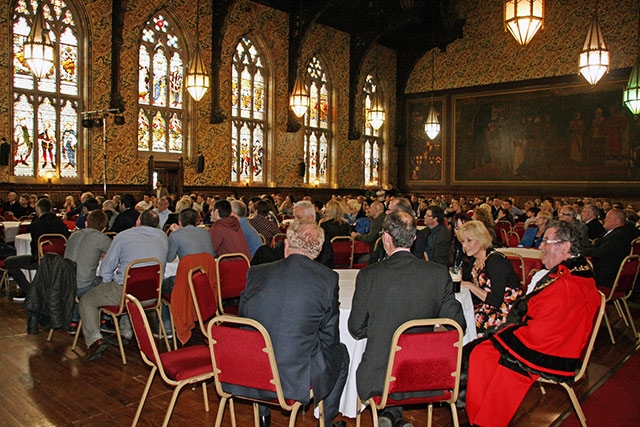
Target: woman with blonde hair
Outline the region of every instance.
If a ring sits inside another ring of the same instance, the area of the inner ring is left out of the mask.
[[[519,244],[525,247],[529,247],[538,248],[543,238],[544,233],[549,223],[553,218],[551,213],[547,211],[539,211],[532,225],[527,228]]]
[[[512,304],[522,292],[520,288],[520,281],[514,270],[510,261],[501,253],[494,250],[492,243],[491,236],[483,223],[476,220],[465,222],[456,233],[458,239],[461,243],[464,251],[469,258],[462,266],[462,279],[461,286],[467,288],[472,293],[477,331],[480,337],[489,330],[497,328],[505,322]]]
[[[491,209],[489,205],[484,203],[475,208],[473,212],[472,219],[482,222],[485,226],[487,230],[490,234],[492,239],[492,244],[494,247],[497,243],[497,236],[495,230],[495,223],[493,219]]]
[[[65,202],[63,206],[63,210],[67,213],[76,208],[75,198],[71,195],[67,195],[65,199]]]
[[[332,238],[338,236],[350,236],[350,225],[343,217],[345,212],[340,202],[331,199],[325,206],[325,218],[320,221],[319,225],[324,229],[326,241],[331,241]]]

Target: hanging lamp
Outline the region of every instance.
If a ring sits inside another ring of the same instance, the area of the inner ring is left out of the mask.
[[[185,85],[192,98],[197,102],[201,100],[208,90],[210,83],[210,79],[202,57],[199,41],[199,0],[198,1],[196,11],[196,46],[194,56],[189,65],[185,80]]]
[[[299,118],[302,118],[308,110],[310,103],[310,99],[309,94],[304,83],[304,75],[299,71],[296,79],[292,93],[290,97],[290,106],[295,115]]]
[[[623,93],[623,102],[635,116],[640,114],[640,12],[639,10],[638,25],[638,38],[639,36],[638,46],[639,52],[632,70],[626,87]]]
[[[24,52],[24,58],[34,76],[38,79],[46,77],[54,66],[54,46],[50,39],[49,32],[46,25],[44,15],[43,6],[41,3],[37,8],[32,28],[23,46]]]
[[[431,105],[424,127],[426,133],[429,139],[433,140],[437,137],[440,132],[441,127],[438,119],[436,111],[434,107],[433,93],[434,87],[434,79],[435,81],[434,72],[435,68],[434,64],[435,60],[435,51],[432,51],[432,79],[431,92],[432,92],[431,99]]]
[[[597,14],[597,0],[596,6],[583,48],[579,58],[579,68],[580,72],[583,76],[591,85],[595,85],[603,76],[608,71],[609,65],[609,52],[606,47],[600,26]]]
[[[524,46],[527,45],[539,29],[543,28],[544,22],[544,0],[505,0],[504,13],[505,27],[511,33],[518,43]]]
[[[380,94],[379,86],[377,86],[375,92],[373,92],[372,97],[370,108],[367,112],[367,120],[374,130],[378,131],[385,121],[386,115]]]

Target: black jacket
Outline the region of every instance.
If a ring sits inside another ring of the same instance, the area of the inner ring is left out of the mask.
[[[33,258],[37,260],[38,252],[38,238],[44,234],[61,234],[68,238],[70,233],[65,223],[53,213],[49,212],[42,215],[32,221],[29,227],[29,229],[31,236],[31,253]]]

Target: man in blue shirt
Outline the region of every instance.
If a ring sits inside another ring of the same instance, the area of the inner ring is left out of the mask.
[[[257,249],[263,244],[262,239],[256,230],[249,222],[247,218],[247,209],[245,204],[242,201],[234,200],[230,202],[232,211],[231,215],[236,217],[240,223],[240,227],[247,241],[252,258]]]

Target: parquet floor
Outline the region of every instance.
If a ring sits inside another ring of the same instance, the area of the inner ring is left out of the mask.
[[[86,362],[84,344],[75,351],[71,351],[72,337],[65,332],[57,331],[51,342],[46,342],[46,334],[26,335],[26,314],[20,304],[13,303],[3,291],[0,295],[0,425],[8,427],[19,426],[90,426],[118,427],[130,425],[150,370],[143,364],[134,342],[126,348],[128,364],[123,367],[117,347],[110,347],[99,361]],[[547,386],[547,395],[542,395],[537,387],[532,387],[511,425],[526,427],[559,425],[561,419],[571,411],[568,397],[560,387]],[[622,332],[623,322],[616,322],[615,327],[618,344],[612,345],[603,326],[598,337],[587,377],[577,385],[577,393],[580,397],[595,384],[633,348],[635,343],[629,328]],[[204,411],[201,387],[186,389],[179,396],[170,425],[175,426],[213,426],[219,402],[214,386],[209,384],[210,413]],[[156,377],[138,426],[161,426],[172,390]],[[253,426],[251,405],[236,401],[236,413],[239,427]],[[426,407],[405,411],[405,417],[417,427],[426,427]],[[442,407],[434,409],[434,426],[452,426],[449,409]],[[314,427],[318,425],[311,411],[298,415],[297,427]],[[272,417],[272,427],[283,427],[287,425],[287,416],[274,410]],[[363,415],[363,427],[371,427],[370,411]],[[640,307],[635,305],[632,311],[636,319],[640,319]],[[231,426],[228,409],[222,426]],[[459,413],[461,424],[467,420],[463,411]],[[355,419],[345,419],[350,427],[355,426]],[[618,319],[615,310],[610,310],[611,318]]]

